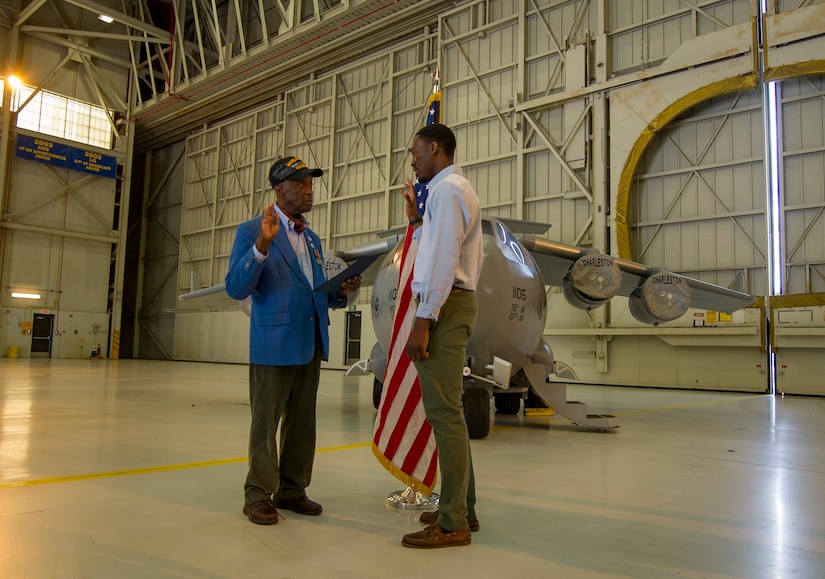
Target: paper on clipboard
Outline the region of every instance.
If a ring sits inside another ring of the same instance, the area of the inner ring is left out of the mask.
[[[348,279],[362,274],[374,261],[383,255],[382,253],[370,255],[358,259],[345,270],[323,284],[317,287],[314,291],[319,292],[325,292],[340,291],[342,283]]]

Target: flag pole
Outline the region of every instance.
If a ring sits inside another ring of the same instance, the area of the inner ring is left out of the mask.
[[[395,491],[389,494],[387,498],[387,505],[402,509],[421,510],[430,510],[437,509],[439,505],[439,495],[433,492],[429,496],[417,490],[410,485],[406,489]],[[431,72],[433,83],[432,95],[428,101],[428,109],[429,109],[429,102],[440,94],[440,78],[438,66]],[[428,111],[427,124],[439,122],[440,118],[431,119],[432,109]],[[440,117],[440,107],[437,113],[437,117]]]

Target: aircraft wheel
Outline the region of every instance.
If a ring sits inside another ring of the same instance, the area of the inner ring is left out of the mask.
[[[494,394],[495,408],[499,413],[507,415],[514,415],[519,412],[521,405],[521,396],[517,394],[510,394],[499,393]]]
[[[488,436],[490,428],[490,415],[489,394],[485,389],[479,388],[469,388],[463,392],[463,409],[470,439],[480,439]]]
[[[372,394],[374,408],[378,409],[380,402],[383,388],[383,384],[376,378],[374,378],[373,391],[373,396]]]

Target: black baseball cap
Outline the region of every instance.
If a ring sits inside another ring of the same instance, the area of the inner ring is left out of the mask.
[[[319,168],[311,169],[300,159],[296,157],[286,157],[276,161],[271,167],[269,173],[269,180],[272,188],[286,180],[300,181],[309,176],[315,177],[319,177],[323,175],[323,170]]]

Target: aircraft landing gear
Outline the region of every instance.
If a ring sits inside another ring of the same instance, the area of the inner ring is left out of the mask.
[[[490,429],[490,395],[486,389],[482,388],[469,388],[464,390],[463,395],[463,409],[470,439],[480,439],[488,436]]]
[[[379,378],[374,378],[372,398],[374,407],[377,410],[380,404],[381,397],[383,388],[383,384],[377,379]]]
[[[494,396],[495,407],[498,413],[506,415],[517,415],[521,406],[521,394],[505,393],[495,393]]]

